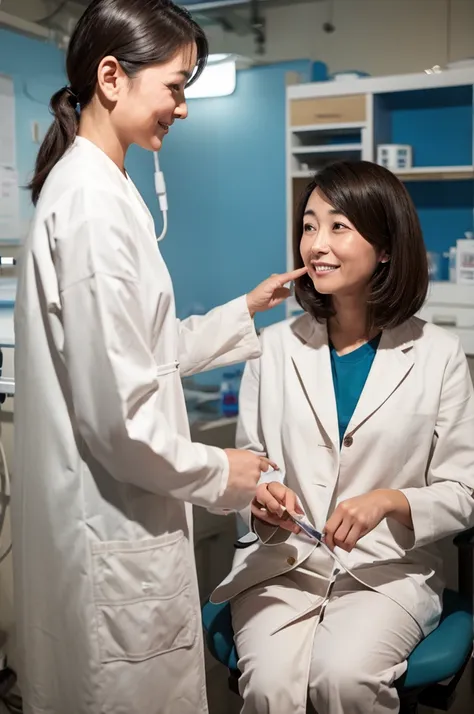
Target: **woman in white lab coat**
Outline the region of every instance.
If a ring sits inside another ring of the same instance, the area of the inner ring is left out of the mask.
[[[294,249],[295,265],[307,265],[309,272],[297,282],[296,294],[305,314],[262,331],[262,356],[248,363],[241,388],[238,445],[274,459],[282,471],[266,475],[251,506],[252,526],[260,538],[252,547],[237,550],[233,571],[211,596],[215,602],[230,600],[241,674],[239,685],[245,703],[241,714],[305,714],[307,697],[318,714],[396,714],[400,702],[393,682],[405,672],[407,657],[422,636],[434,629],[439,621],[444,581],[436,541],[474,525],[474,395],[467,363],[457,336],[414,317],[423,304],[428,284],[426,251],[415,209],[404,186],[387,169],[365,162],[343,162],[323,169],[307,187],[295,224]],[[352,574],[335,570],[332,558],[286,519],[281,505],[294,512],[297,497],[306,514]]]
[[[73,33],[66,61],[70,84],[52,97],[54,122],[40,150],[31,189],[37,212],[23,254],[16,304],[16,448],[12,506],[19,671],[25,714],[203,714],[207,711],[199,601],[193,553],[191,505],[238,510],[250,502],[267,459],[247,451],[223,450],[191,442],[180,376],[258,356],[259,346],[252,319],[254,313],[279,303],[288,293],[282,286],[291,276],[273,276],[249,294],[203,317],[176,322],[172,283],[157,246],[152,217],[125,171],[123,162],[130,143],[157,151],[174,121],[187,117],[184,88],[204,67],[208,50],[205,36],[186,12],[166,0],[94,0]]]

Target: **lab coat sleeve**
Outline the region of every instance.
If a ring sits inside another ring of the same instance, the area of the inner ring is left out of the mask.
[[[406,528],[403,545],[407,549],[420,547],[474,526],[474,399],[473,388],[466,358],[457,339],[456,345],[446,366],[435,430],[435,444],[426,475],[427,486],[420,488],[406,488],[402,490],[409,502],[413,524],[413,534]]]
[[[246,449],[271,458],[271,454],[267,454],[267,450],[261,426],[260,413],[260,359],[255,359],[247,363],[242,380],[239,398],[239,418],[237,427],[236,442],[237,448]],[[290,536],[288,531],[265,524],[252,516],[250,505],[241,511],[240,515],[249,529],[257,534],[262,543],[272,545],[283,542]],[[284,477],[282,473],[271,470],[262,474],[259,483],[274,481],[282,481]]]
[[[180,338],[179,343],[179,351],[180,369],[182,376],[186,376],[212,369],[233,364],[260,356],[260,345],[251,316],[248,309],[246,296],[243,296],[215,309],[203,316],[194,316],[182,321],[178,321]]]
[[[72,407],[79,435],[92,455],[116,480],[133,484],[146,490],[206,507],[213,505],[224,508],[242,509],[249,501],[238,494],[226,492],[229,466],[224,450],[192,442],[171,429],[163,408],[163,394],[178,400],[182,395],[178,370],[160,376],[148,343],[140,283],[136,272],[136,258],[133,254],[133,245],[122,236],[124,216],[117,215],[113,226],[99,218],[87,217],[57,250],[56,261],[60,289],[64,337],[63,356],[72,397]],[[104,250],[107,241],[115,250]]]

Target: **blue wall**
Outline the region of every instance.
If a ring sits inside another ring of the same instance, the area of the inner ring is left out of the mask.
[[[189,101],[189,119],[174,124],[159,158],[166,177],[169,205],[169,232],[161,247],[174,281],[178,313],[182,318],[199,305],[206,310],[244,293],[272,273],[285,271],[286,262],[285,110],[285,76],[288,71],[298,72],[305,82],[311,77],[311,63],[303,60],[239,71],[236,92],[230,97]],[[53,45],[0,29],[0,72],[13,77],[16,97],[17,163],[21,183],[24,187],[30,178],[38,147],[32,140],[31,122],[38,121],[43,136],[51,120],[48,107],[51,95],[66,82],[63,53]],[[127,161],[127,168],[154,215],[158,233],[162,222],[153,186],[153,160],[149,153],[133,146]],[[282,319],[285,311],[282,307],[256,318],[259,326]],[[28,191],[21,191],[21,213],[24,220],[33,214]]]
[[[306,80],[311,68],[308,60],[254,68],[238,72],[236,92],[229,97],[189,101],[189,116],[186,121],[175,123],[165,141],[159,158],[166,177],[169,203],[169,233],[160,246],[173,278],[179,316],[185,316],[196,302],[207,309],[242,294],[272,273],[285,271],[286,264],[285,110],[285,74],[289,71],[299,72]],[[128,163],[130,172],[160,225],[160,217],[153,191],[151,157],[143,157],[139,150],[132,150]],[[284,308],[278,308],[259,317],[258,324],[263,325],[284,318]]]
[[[285,108],[285,74],[289,71],[300,72],[304,81],[310,78],[311,65],[310,61],[297,61],[239,71],[236,92],[230,97],[189,101],[189,119],[174,124],[159,158],[166,177],[169,203],[169,232],[161,247],[174,281],[178,314],[184,317],[194,307],[202,306],[206,310],[235,297],[250,289],[271,273],[284,271],[286,263]],[[63,53],[56,46],[0,29],[0,72],[13,77],[16,97],[17,160],[21,185],[25,186],[30,178],[38,147],[32,140],[31,123],[38,120],[42,136],[51,122],[48,106],[51,95],[66,82]],[[150,154],[133,146],[126,166],[156,218],[157,231],[162,223],[153,185],[153,162]],[[28,192],[21,192],[21,215],[24,220],[33,214]],[[257,319],[260,326],[284,317],[282,307]]]

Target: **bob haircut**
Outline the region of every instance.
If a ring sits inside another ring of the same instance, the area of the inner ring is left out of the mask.
[[[429,281],[427,254],[418,217],[412,201],[404,185],[388,170],[376,164],[364,161],[341,161],[325,167],[311,181],[302,194],[295,218],[293,245],[294,267],[298,268],[304,265],[300,252],[300,246],[307,203],[314,190],[319,189],[329,203],[350,221],[361,235],[378,250],[386,252],[391,258],[387,263],[379,263],[370,281],[367,306],[368,310],[368,328],[387,329],[396,327],[415,315],[425,302]],[[305,275],[296,281],[295,297],[300,306],[317,320],[321,321],[335,315],[331,296],[317,292],[310,277]]]

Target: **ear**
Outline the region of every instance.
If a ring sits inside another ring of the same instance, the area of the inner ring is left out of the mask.
[[[109,102],[117,102],[120,92],[124,86],[127,78],[120,64],[114,56],[106,56],[99,64],[97,75],[98,87]]]

